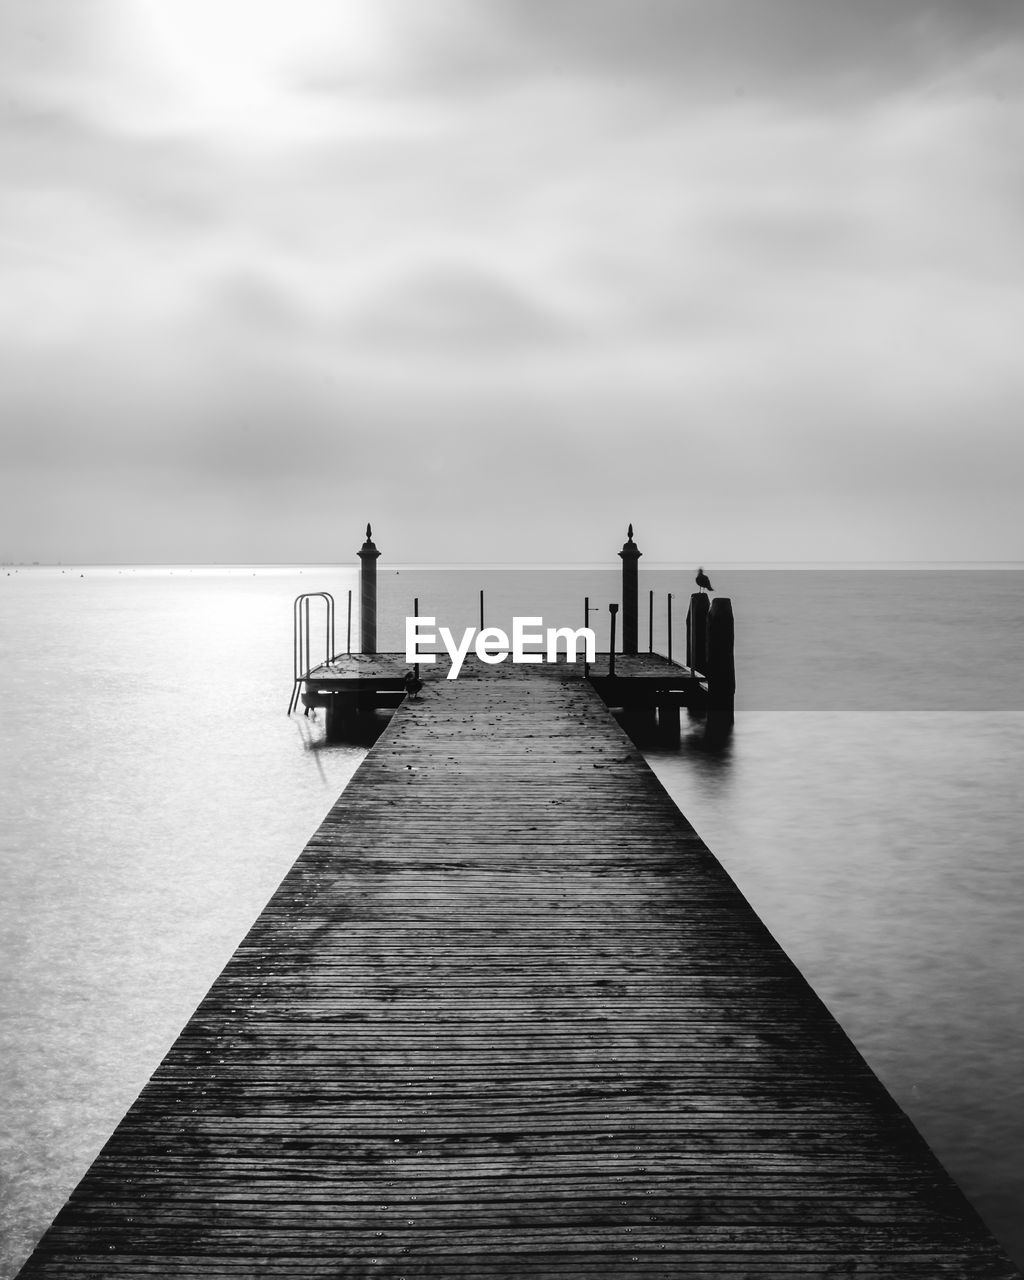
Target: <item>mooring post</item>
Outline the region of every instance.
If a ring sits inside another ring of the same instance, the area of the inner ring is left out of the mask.
[[[708,635],[709,625],[708,621],[710,604],[709,597],[703,591],[691,594],[686,625],[687,664],[692,674],[697,670],[707,675]]]
[[[731,599],[718,596],[710,606],[707,619],[707,641],[706,672],[708,683],[708,709],[732,712],[734,705],[735,689],[734,622]]]
[[[609,675],[609,677],[614,677],[615,673],[616,618],[619,608],[618,603],[609,603],[610,621]]]
[[[622,608],[623,616],[622,637],[623,653],[633,655],[638,654],[638,560],[642,554],[633,541],[633,527],[631,522],[628,527],[627,541],[618,554],[622,560]]]
[[[708,706],[704,735],[705,750],[723,751],[730,740],[734,721],[735,674],[734,645],[734,622],[730,598],[720,597],[711,602],[707,620],[707,648],[706,669],[708,689]]]
[[[366,540],[358,553],[361,563],[360,651],[365,655],[376,655],[376,602],[377,598],[376,577],[376,561],[380,554],[372,540],[371,527],[368,522],[366,530]]]

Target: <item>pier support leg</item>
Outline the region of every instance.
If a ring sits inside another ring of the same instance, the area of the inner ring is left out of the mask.
[[[326,740],[331,743],[344,742],[351,732],[356,708],[356,694],[336,693],[331,696],[326,708]]]
[[[644,745],[652,743],[657,740],[657,727],[656,710],[653,704],[633,703],[624,708],[622,720],[623,725],[632,740],[639,745]]]
[[[657,739],[660,745],[666,747],[678,747],[681,741],[680,724],[680,709],[676,703],[661,702],[657,708]]]

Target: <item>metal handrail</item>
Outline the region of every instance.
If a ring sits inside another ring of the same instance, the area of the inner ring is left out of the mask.
[[[322,598],[325,602],[325,652],[324,663],[329,663],[335,652],[335,601],[329,592],[300,593],[295,599],[293,605],[293,687],[287,714],[291,715],[298,705],[302,680],[312,668],[310,658],[310,600]],[[301,665],[304,657],[306,666]],[[305,714],[309,715],[307,706]]]

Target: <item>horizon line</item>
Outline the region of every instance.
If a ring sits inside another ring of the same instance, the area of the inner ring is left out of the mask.
[[[1024,560],[903,560],[881,561],[859,560],[716,560],[705,558],[707,564],[717,571],[770,570],[904,571],[909,570],[1003,570],[1024,569]],[[123,569],[284,570],[325,569],[358,572],[359,566],[354,556],[352,561],[78,561],[0,561],[0,569]],[[619,568],[611,560],[546,562],[514,560],[456,561],[396,561],[380,566],[382,572],[428,570],[536,570],[543,571],[596,570],[615,571]],[[690,561],[652,561],[640,568],[653,571],[688,571],[694,567]]]

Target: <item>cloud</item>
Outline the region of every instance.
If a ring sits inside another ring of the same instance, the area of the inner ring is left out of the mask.
[[[1024,15],[1015,0],[907,0],[896,7],[887,0],[772,0],[717,0],[552,0],[540,7],[529,0],[498,0],[483,7],[466,0],[445,0],[427,7],[410,0],[392,0],[378,6],[387,21],[394,46],[390,70],[406,84],[444,94],[516,88],[536,80],[597,79],[610,89],[645,83],[662,91],[666,85],[676,101],[750,96],[780,101],[849,102],[937,81],[1024,39]]]
[[[483,351],[498,351],[506,356],[525,349],[547,348],[554,343],[561,344],[571,334],[554,309],[513,281],[503,279],[497,271],[458,261],[420,262],[413,271],[387,283],[376,282],[370,299],[350,311],[343,330],[346,340],[406,355],[410,351],[447,352],[459,359],[472,359]]]
[[[0,396],[8,469],[1,545],[71,559],[68,542],[117,556],[128,543],[102,511],[127,502],[134,555],[301,558],[330,537],[341,506],[391,525],[393,555],[457,554],[456,527],[479,521],[481,557],[526,556],[551,544],[530,516],[544,506],[558,512],[559,555],[587,554],[601,519],[623,506],[667,543],[678,525],[717,540],[707,555],[802,557],[810,525],[823,552],[863,558],[903,545],[1024,555],[1008,495],[1023,473],[1018,424],[1024,399],[1014,339],[1021,327],[1021,14],[1019,4],[808,0],[513,2],[377,0],[288,8],[265,1],[239,26],[239,0],[154,8],[141,0],[19,1],[0,12],[10,102],[0,161],[5,196],[0,227]],[[195,37],[169,50],[138,15],[157,15]],[[238,62],[220,82],[212,71],[235,34]]]

